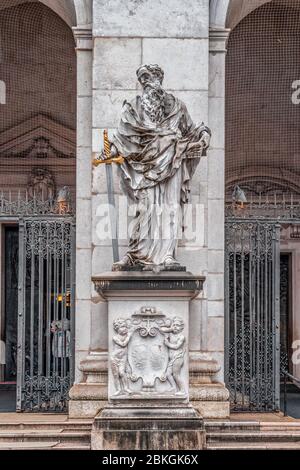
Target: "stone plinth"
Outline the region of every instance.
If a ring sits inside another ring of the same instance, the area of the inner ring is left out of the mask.
[[[114,406],[105,408],[95,419],[93,426],[91,437],[91,446],[93,450],[178,450],[203,449],[205,446],[205,434],[203,422],[198,413],[190,406],[177,407],[171,406],[167,408],[160,407],[150,408],[116,407]]]
[[[93,428],[92,449],[185,449],[202,448],[204,436],[202,417],[189,403],[189,301],[200,293],[203,286],[204,278],[184,272],[113,272],[93,278],[96,290],[102,298],[108,300],[108,319],[109,329],[108,336],[109,352],[108,375],[108,406],[96,417]]]
[[[107,380],[108,360],[107,353],[93,351],[86,358],[82,360],[79,367],[83,374],[83,382],[76,384],[74,384],[69,393],[69,418],[94,418],[101,409],[104,408],[107,403]]]
[[[222,419],[229,418],[230,413],[229,392],[223,383],[215,380],[215,376],[220,370],[220,366],[217,361],[211,358],[210,354],[198,352],[190,352],[189,374],[190,380],[190,401],[197,411],[198,410],[202,417],[206,419]]]

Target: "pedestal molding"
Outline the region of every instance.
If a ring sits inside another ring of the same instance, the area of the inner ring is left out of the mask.
[[[92,280],[94,284],[96,292],[105,300],[109,297],[120,297],[134,295],[139,291],[141,296],[147,295],[148,297],[160,297],[168,295],[174,297],[174,295],[192,299],[199,295],[203,289],[203,285],[205,280],[204,276],[199,276],[184,272],[162,272],[158,274],[141,272],[109,272],[97,276],[93,276]]]

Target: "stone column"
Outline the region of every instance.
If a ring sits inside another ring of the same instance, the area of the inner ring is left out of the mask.
[[[207,349],[220,364],[224,364],[224,239],[224,197],[225,189],[224,185],[225,177],[225,67],[226,41],[230,30],[222,29],[210,29],[209,56],[209,123],[212,133],[210,153],[208,161],[208,273],[207,278],[208,300],[208,317],[207,336],[208,340]],[[220,380],[224,380],[224,374],[222,370],[219,376]]]
[[[225,104],[225,65],[226,41],[229,31],[225,29],[210,29],[209,36],[209,87],[208,124],[212,132],[212,139],[207,161],[207,280],[206,284],[207,308],[205,320],[202,324],[202,335],[201,354],[193,353],[190,362],[191,397],[193,405],[207,418],[226,418],[229,414],[229,394],[224,385],[224,252],[224,136],[225,118],[224,114]]]
[[[91,350],[92,336],[92,302],[91,297],[92,247],[91,243],[92,233],[92,222],[91,209],[92,187],[91,179],[92,175],[92,82],[93,50],[92,31],[90,27],[77,27],[73,29],[76,41],[77,63],[77,179],[76,206],[76,267],[75,352],[75,382],[70,391],[69,413],[70,417],[92,417],[96,414],[100,407],[102,389],[106,387],[106,381],[102,374],[102,368],[107,369],[106,359],[100,352]]]

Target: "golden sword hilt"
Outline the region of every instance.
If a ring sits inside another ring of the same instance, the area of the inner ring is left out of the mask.
[[[103,131],[104,145],[104,151],[107,160],[111,159],[111,146],[108,137],[108,132],[106,129]]]
[[[108,138],[108,131],[105,129],[103,132],[103,145],[104,149],[105,159],[94,159],[93,162],[93,166],[97,166],[101,164],[110,164],[112,163],[121,164],[124,162],[124,158],[121,154],[115,157],[111,157],[111,144]]]

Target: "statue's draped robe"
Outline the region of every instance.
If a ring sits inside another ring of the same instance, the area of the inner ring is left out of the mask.
[[[173,106],[169,113],[158,124],[151,122],[144,112],[141,106],[141,99],[139,95],[133,102],[124,104],[120,123],[114,137],[114,142],[119,151],[124,156],[125,161],[120,167],[121,187],[131,202],[136,204],[136,211],[130,236],[129,248],[127,253],[133,263],[163,264],[167,257],[174,257],[177,242],[181,232],[182,214],[180,209],[182,204],[188,202],[190,187],[190,182],[200,158],[186,158],[188,143],[199,141],[203,132],[211,132],[202,124],[199,128],[194,125],[188,113],[185,105],[179,100],[173,97]]]

